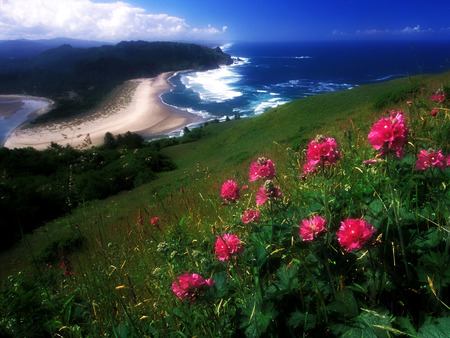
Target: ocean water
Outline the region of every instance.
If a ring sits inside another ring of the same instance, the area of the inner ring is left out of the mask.
[[[223,119],[237,115],[244,117],[258,115],[269,109],[296,99],[312,95],[335,91],[347,90],[360,85],[378,82],[411,75],[441,73],[450,69],[450,42],[431,41],[427,42],[379,41],[348,41],[344,42],[236,43],[222,46],[223,51],[231,55],[235,60],[235,64],[204,72],[180,72],[169,80],[175,86],[171,91],[162,95],[163,101],[168,104],[200,115],[206,119]]]

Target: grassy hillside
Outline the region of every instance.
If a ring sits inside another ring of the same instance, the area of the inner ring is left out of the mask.
[[[101,201],[86,203],[67,216],[51,223],[25,238],[17,248],[0,257],[3,276],[0,331],[20,336],[60,334],[69,337],[94,336],[271,336],[352,336],[385,337],[394,335],[427,336],[448,333],[450,313],[450,258],[449,169],[434,167],[415,171],[422,149],[450,154],[448,136],[450,131],[449,104],[450,73],[408,78],[297,100],[253,118],[208,125],[202,129],[202,139],[161,149],[161,153],[170,156],[177,166],[175,171],[160,174],[152,183]],[[375,158],[378,152],[368,141],[368,134],[380,118],[388,118],[387,110],[402,110],[409,130],[408,143],[401,143],[406,155],[400,159],[393,153],[369,164],[362,163]],[[319,134],[336,139],[340,160],[310,173],[304,171],[308,145]],[[345,219],[370,225],[354,249],[346,247],[351,238],[336,235]],[[249,165],[262,155],[274,162],[276,173],[249,182]],[[300,235],[300,225],[314,216],[323,217],[327,227],[310,242]],[[258,222],[244,222],[242,215],[250,210],[259,212]],[[229,180],[236,182],[238,190],[223,191],[223,184]],[[238,236],[238,242],[220,245],[229,235]],[[431,101],[430,97],[437,93],[447,96],[443,102]],[[276,192],[274,184],[283,196],[261,194],[260,189]],[[235,251],[223,256],[234,245]]]

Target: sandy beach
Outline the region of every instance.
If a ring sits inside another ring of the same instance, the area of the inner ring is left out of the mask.
[[[171,85],[167,80],[174,72],[166,72],[154,78],[137,79],[128,81],[107,100],[100,108],[84,116],[58,122],[35,126],[31,125],[25,125],[13,130],[3,145],[8,148],[15,148],[32,147],[36,149],[46,149],[52,141],[63,146],[68,144],[77,148],[86,148],[102,144],[106,131],[115,135],[124,133],[128,131],[139,134],[145,137],[164,135],[190,124],[202,120],[199,116],[177,109],[163,103],[160,99],[160,95],[170,89]]]

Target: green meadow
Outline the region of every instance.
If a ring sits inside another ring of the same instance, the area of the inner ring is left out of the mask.
[[[296,100],[251,118],[209,124],[190,131],[182,142],[153,141],[160,155],[171,159],[177,168],[156,173],[152,181],[103,199],[81,203],[68,213],[27,234],[11,249],[1,253],[0,335],[16,337],[206,337],[246,336],[251,337],[390,337],[394,336],[445,337],[450,330],[450,192],[450,166],[415,169],[421,149],[450,155],[450,73],[409,77]],[[389,154],[370,164],[363,162],[377,158],[378,153],[367,140],[372,126],[390,110],[403,111],[409,133],[402,158]],[[319,135],[336,139],[341,156],[338,162],[311,173],[304,173],[308,144]],[[345,219],[361,219],[372,225],[375,234],[357,250],[344,250],[336,235]],[[276,173],[269,183],[278,187],[282,195],[258,205],[256,199],[260,188],[269,185],[266,179],[249,182],[249,165],[262,156],[274,162]],[[173,292],[173,285],[182,274],[197,274],[212,281],[214,285],[189,288],[190,296],[181,299]],[[320,215],[326,222],[326,229],[312,241],[302,240],[299,228],[303,220]],[[217,258],[216,246],[226,233],[239,237],[242,250],[224,261]],[[221,197],[221,188],[230,179],[239,185],[239,198],[228,200]],[[259,222],[244,223],[241,216],[250,209],[259,211]],[[135,149],[125,145],[120,152],[131,163]],[[436,92],[445,96],[442,102],[429,100]]]

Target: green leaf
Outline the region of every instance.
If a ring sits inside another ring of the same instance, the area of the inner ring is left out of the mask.
[[[418,337],[429,338],[442,338],[449,337],[450,327],[450,317],[433,318],[429,317],[419,330]]]
[[[219,272],[214,275],[214,279],[215,283],[214,282],[214,287],[217,293],[216,292],[216,297],[221,298],[225,296],[228,292],[228,285],[226,277],[226,272]]]
[[[315,328],[316,324],[316,316],[313,314],[306,313],[298,311],[294,311],[291,315],[288,321],[288,325],[294,328],[301,327],[303,327],[303,331],[307,331]]]
[[[369,208],[371,215],[376,216],[378,216],[383,213],[385,209],[383,204],[379,199],[375,199],[370,203]]]
[[[411,322],[409,318],[405,317],[399,317],[395,319],[395,322],[404,332],[406,334],[413,337],[417,337],[417,332]]]
[[[328,310],[337,314],[342,315],[346,318],[353,318],[358,316],[359,311],[357,303],[353,293],[350,289],[346,288],[343,293],[341,292],[336,295],[336,300],[330,303],[327,308]]]
[[[372,310],[368,309],[361,309],[363,310],[360,315],[353,320],[345,323],[346,324],[335,324],[330,326],[330,327],[335,335],[340,337],[359,338],[363,337],[368,338],[389,337],[389,331],[394,330],[391,325],[390,318],[386,315],[388,314],[387,310],[381,308],[381,309]]]

